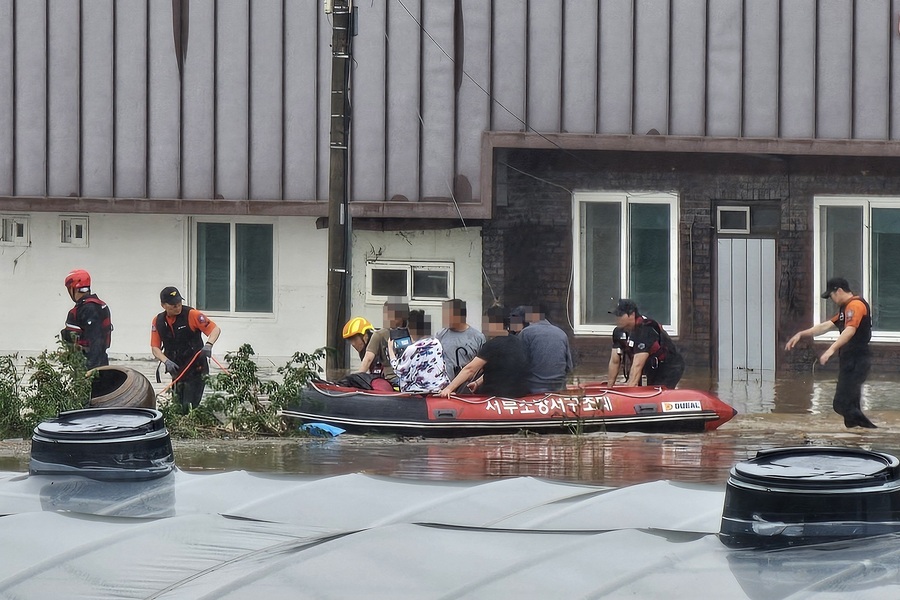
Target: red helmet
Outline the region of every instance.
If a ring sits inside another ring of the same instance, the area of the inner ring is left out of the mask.
[[[76,269],[67,274],[65,281],[65,287],[70,290],[74,288],[78,291],[87,291],[91,286],[91,276],[87,271],[80,269]]]

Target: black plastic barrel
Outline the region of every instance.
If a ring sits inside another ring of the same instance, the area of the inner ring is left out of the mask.
[[[33,431],[29,473],[36,475],[80,475],[100,480],[145,480],[165,476],[175,467],[171,440],[160,412],[154,409],[129,407],[125,408],[97,408],[62,412],[57,418],[40,423]]]
[[[760,451],[755,458],[735,465],[731,470],[727,484],[719,537],[728,547],[783,547],[848,539],[900,532],[900,461],[892,455],[859,449],[836,447],[795,447]]]

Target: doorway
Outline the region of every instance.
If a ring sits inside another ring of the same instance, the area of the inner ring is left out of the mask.
[[[775,239],[755,238],[721,238],[717,239],[717,294],[718,358],[719,382],[744,381],[760,383],[774,381],[776,357],[776,284]]]

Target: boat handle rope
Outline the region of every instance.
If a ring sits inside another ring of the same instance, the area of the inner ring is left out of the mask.
[[[188,372],[189,368],[195,361],[202,352],[200,348],[194,355],[187,365],[183,368],[177,377],[173,378],[171,382],[166,385],[161,391],[156,394],[157,399],[158,398],[168,391],[173,386]],[[231,372],[212,355],[210,357],[215,364],[223,371],[227,374]]]

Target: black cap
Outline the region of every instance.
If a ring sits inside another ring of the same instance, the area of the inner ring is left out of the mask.
[[[162,303],[171,304],[173,305],[183,301],[183,297],[175,286],[168,286],[163,289],[160,293],[160,300]]]
[[[608,312],[617,316],[620,316],[626,314],[634,314],[639,312],[636,304],[632,299],[618,299],[617,305],[614,310]]]
[[[845,278],[838,277],[834,277],[827,280],[826,289],[821,295],[821,299],[828,299],[833,292],[839,289],[842,289],[847,292],[851,291],[849,283]]]

